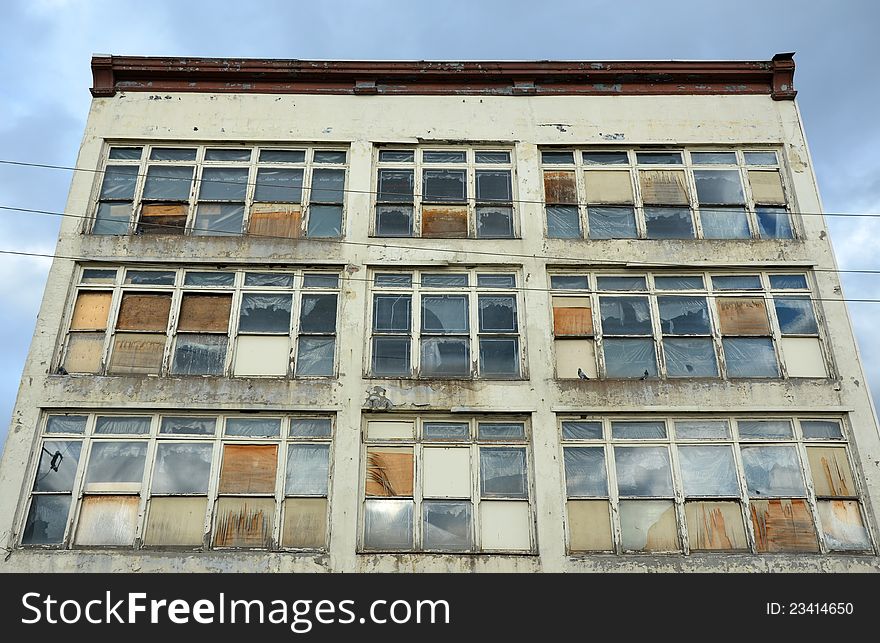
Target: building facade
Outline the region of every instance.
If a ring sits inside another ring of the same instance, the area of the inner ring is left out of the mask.
[[[877,571],[880,436],[840,285],[795,97],[791,54],[763,62],[551,63],[330,62],[94,57],[93,100],[0,471],[0,536],[4,571]]]

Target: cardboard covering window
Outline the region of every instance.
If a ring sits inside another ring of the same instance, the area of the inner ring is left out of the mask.
[[[759,298],[718,298],[716,301],[722,334],[738,336],[770,336],[770,330],[765,301]]]
[[[554,329],[554,336],[558,337],[571,336],[591,336],[593,332],[593,324],[591,310],[592,305],[589,297],[552,297]]]
[[[252,206],[247,227],[249,234],[257,236],[291,238],[300,238],[302,234],[302,218],[300,206],[286,203],[256,203]]]
[[[424,206],[422,213],[422,236],[436,238],[468,238],[467,206]]]
[[[818,552],[817,537],[811,514],[805,499],[786,499],[756,500],[752,499],[749,504],[757,551],[761,553],[796,552]]]
[[[845,447],[831,447],[809,446],[807,450],[807,456],[809,461],[814,489],[817,496],[822,497],[851,497],[858,496],[848,459]]]
[[[233,372],[236,377],[245,376],[274,376],[279,377],[287,375],[290,361],[290,341],[288,336],[243,336],[238,336]]]
[[[754,203],[774,205],[785,205],[785,197],[780,175],[778,171],[768,171],[750,170],[748,174],[752,192]]]
[[[480,502],[481,544],[483,550],[501,550],[526,551],[531,549],[530,525],[531,521],[528,502],[518,501],[484,501]]]
[[[227,332],[232,298],[231,295],[187,293],[183,295],[180,311],[178,326],[178,331]]]
[[[658,170],[646,170],[639,173],[642,197],[643,203],[653,205],[688,205],[689,201],[685,177],[685,172],[677,170],[664,171]]]
[[[165,294],[124,292],[122,297],[119,314],[117,319],[116,328],[122,330],[155,331],[165,332],[167,327],[171,304],[171,294]]]
[[[71,330],[103,330],[107,328],[107,322],[111,303],[112,293],[108,292],[89,292],[83,291],[78,294],[73,313],[71,324]]]
[[[274,492],[277,464],[277,445],[232,445],[226,444],[224,448],[219,485],[219,493],[223,494],[232,493],[270,493]]]
[[[68,373],[100,373],[103,348],[105,337],[104,333],[88,333],[77,332],[68,334],[67,345],[63,366]]]
[[[366,474],[366,496],[399,497],[412,496],[413,490],[413,448],[395,447],[376,447],[367,449]]]
[[[595,551],[609,551],[613,550],[609,504],[608,500],[568,500],[567,505],[569,540],[569,550],[573,553]]]
[[[587,203],[628,204],[634,203],[630,171],[600,170],[592,170],[584,173]]]
[[[117,333],[114,337],[108,372],[113,375],[144,374],[160,374],[166,340],[166,335],[162,334],[134,333]]]

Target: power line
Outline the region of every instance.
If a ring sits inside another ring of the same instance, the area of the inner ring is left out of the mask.
[[[809,296],[801,292],[793,291],[789,293],[774,291],[774,297],[794,297],[802,300],[856,303],[880,303],[880,299],[858,298],[825,298]],[[582,290],[567,288],[543,288],[521,286],[517,287],[486,287],[487,294],[496,294],[502,291],[547,292],[561,294],[576,292],[596,292],[596,289],[586,289]],[[95,263],[95,258],[65,255],[6,250],[0,248],[0,254],[22,256],[64,259],[82,262]],[[650,296],[647,291],[610,291],[602,291],[611,296],[617,296],[624,292],[634,295]],[[396,287],[391,286],[379,289],[382,293],[395,294],[395,290],[405,289],[409,286]],[[349,275],[344,280],[373,283],[374,279],[356,277]],[[731,291],[714,291],[713,296],[733,296]],[[449,290],[454,290],[463,286],[437,286],[438,290],[445,288]],[[704,296],[698,291],[686,291],[695,296]],[[758,296],[760,291],[751,291],[752,296]],[[413,281],[412,284],[421,285],[421,282]],[[120,260],[119,264],[124,264],[125,260]],[[691,267],[690,271],[696,271],[695,267]],[[256,291],[260,287],[253,287]]]
[[[693,264],[652,262],[587,260],[581,257],[571,257],[503,252],[505,253],[480,250],[461,250],[446,248],[429,248],[433,252],[445,252],[457,254],[463,253],[498,257],[528,259],[541,259],[623,267],[635,265],[650,267],[694,269]],[[349,241],[348,240],[316,237],[297,239],[297,241],[303,241],[388,249],[421,250],[412,246],[389,243]],[[92,219],[88,216],[45,210],[0,205],[0,210],[79,219]],[[219,237],[241,237],[293,241],[291,237],[253,233],[218,233],[207,228],[194,227],[190,230],[213,232]],[[880,269],[840,269],[803,267],[814,272],[869,274],[880,274]],[[161,227],[181,230],[179,226],[168,224],[150,223],[150,227]]]
[[[220,179],[210,179],[153,174],[151,178],[159,178],[163,180],[228,184],[239,186],[262,186],[275,189],[303,190],[303,186],[281,185],[269,182],[246,182]],[[105,174],[106,170],[97,169],[0,159],[0,164],[99,174]],[[347,188],[310,188],[315,192],[337,192],[372,195],[384,195],[397,197],[426,198],[424,194],[366,190],[358,190]],[[841,217],[856,218],[880,218],[880,213],[845,213],[789,211],[787,213],[802,216]],[[547,201],[539,200],[509,199],[478,199],[479,203],[487,203],[508,204],[517,203],[543,205],[548,205]],[[550,203],[551,206],[592,207],[614,207],[615,204],[591,204],[587,202],[576,201],[568,203]],[[731,207],[709,206],[705,209],[715,212],[725,212],[729,210],[731,214],[740,214],[741,210],[734,206],[744,204],[731,204]],[[219,166],[208,166],[208,169],[242,169],[246,166]],[[147,177],[146,173],[125,174],[132,177]],[[184,163],[188,163],[187,167],[197,167],[192,161],[180,161]],[[289,169],[276,166],[268,166],[263,169]],[[406,205],[404,201],[396,201],[388,204]],[[140,167],[132,164],[112,167]],[[620,207],[625,207],[632,204],[616,204]],[[757,206],[761,207],[775,207],[773,206]],[[443,201],[437,198],[438,203]]]

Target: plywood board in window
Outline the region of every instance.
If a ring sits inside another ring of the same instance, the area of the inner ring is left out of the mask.
[[[585,336],[593,334],[593,325],[591,311],[591,302],[589,298],[583,297],[553,297],[554,336]]]
[[[424,206],[422,213],[422,236],[436,238],[468,238],[467,206]]]
[[[562,205],[574,205],[578,203],[577,194],[576,180],[574,171],[545,171],[543,176],[545,193],[545,202],[549,204]]]
[[[133,333],[117,333],[114,338],[113,348],[107,372],[114,375],[137,374],[159,374],[162,365],[164,349],[167,335],[161,334]]]
[[[231,295],[197,294],[184,294],[181,305],[178,331],[227,332],[232,297]]]
[[[376,447],[367,449],[366,492],[367,496],[411,496],[413,492],[413,452],[411,448],[382,448]]]
[[[650,205],[687,205],[689,201],[684,172],[677,170],[662,171],[658,170],[648,170],[639,172],[643,203]]]
[[[219,487],[220,494],[233,493],[272,493],[275,488],[275,483],[277,463],[277,445],[232,445],[226,444],[224,448]]]
[[[71,330],[104,330],[107,326],[112,294],[108,292],[93,292],[83,291],[78,294],[73,313],[71,324]]]
[[[772,500],[750,500],[751,518],[754,530],[757,551],[764,553],[789,552],[818,552],[817,536],[810,511],[804,499],[774,499]]]
[[[145,545],[186,546],[201,546],[204,540],[205,520],[207,501],[205,497],[155,497],[150,500],[149,512],[144,539]]]
[[[780,175],[778,171],[768,171],[750,170],[748,173],[754,202],[758,204],[779,205],[785,205],[785,198]]]
[[[248,233],[255,236],[262,236],[292,238],[300,238],[302,234],[302,219],[300,206],[286,203],[259,203],[252,206],[248,224]]]
[[[609,505],[608,500],[572,500],[567,502],[568,525],[569,535],[569,551],[573,552],[602,551],[609,551],[613,549]]]
[[[284,503],[284,520],[282,532],[282,546],[289,548],[326,548],[327,504],[327,498],[287,498]]]
[[[168,320],[171,304],[171,294],[143,293],[125,292],[122,297],[116,328],[122,330],[138,330],[166,332]]]
[[[692,551],[747,550],[748,548],[740,505],[736,502],[721,502],[695,501],[685,503],[685,512],[688,530],[689,546]]]
[[[716,302],[720,319],[721,330],[724,335],[743,335],[766,336],[770,335],[770,331],[766,308],[764,299],[758,298],[718,298]]]
[[[105,336],[104,333],[69,333],[63,365],[64,369],[69,373],[101,373],[101,361]]]

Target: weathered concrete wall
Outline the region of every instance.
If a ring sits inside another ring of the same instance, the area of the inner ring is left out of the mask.
[[[800,238],[792,241],[574,241],[545,239],[539,145],[650,144],[780,145],[797,212],[818,213],[822,207],[795,103],[762,96],[668,96],[534,97],[225,95],[125,93],[94,100],[77,162],[80,168],[99,169],[105,141],[262,143],[305,142],[350,144],[344,239],[379,244],[371,246],[299,241],[198,237],[94,237],[81,234],[83,220],[64,219],[56,253],[63,256],[136,262],[178,261],[210,265],[329,264],[348,266],[355,279],[343,280],[338,381],[314,382],[209,378],[65,377],[48,374],[58,346],[75,267],[75,261],[57,258],[52,266],[0,469],[0,545],[11,550],[0,571],[585,571],[831,571],[880,570],[875,556],[567,556],[562,518],[565,499],[555,412],[567,411],[604,412],[616,411],[835,412],[848,414],[872,531],[880,534],[880,438],[845,305],[823,217],[800,218]],[[244,552],[51,551],[13,550],[28,484],[27,473],[41,409],[134,407],[146,409],[178,408],[320,410],[338,412],[330,503],[332,537],[327,555]],[[593,262],[629,264],[678,262],[691,266],[814,267],[836,373],[830,380],[588,382],[555,380],[547,309],[548,267]],[[367,389],[376,383],[386,387],[390,399],[402,410],[445,411],[458,407],[487,411],[521,411],[531,414],[538,552],[537,556],[357,554],[361,409]],[[448,264],[517,266],[527,285],[521,319],[530,379],[511,382],[442,382],[370,380],[364,376],[368,267]],[[443,240],[441,253],[436,239],[369,239],[373,147],[374,143],[514,142],[517,212],[522,238],[506,240]],[[94,173],[75,172],[65,212],[85,216],[91,213]],[[471,254],[486,249],[498,255]]]

